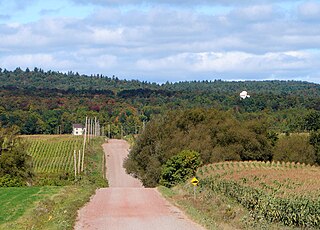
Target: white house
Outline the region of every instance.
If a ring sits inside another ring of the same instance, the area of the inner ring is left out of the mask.
[[[83,125],[81,124],[73,124],[73,130],[72,134],[75,135],[83,135],[85,129]]]

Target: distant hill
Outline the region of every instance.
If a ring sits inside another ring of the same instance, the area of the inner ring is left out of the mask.
[[[196,81],[159,84],[135,80],[121,80],[114,76],[110,77],[99,74],[88,76],[72,72],[64,73],[53,71],[44,71],[38,68],[24,70],[17,68],[13,71],[4,70],[0,68],[0,125],[7,127],[16,126],[20,128],[22,134],[55,133],[61,126],[63,133],[71,133],[72,123],[82,123],[87,115],[96,116],[104,126],[111,125],[111,134],[115,136],[120,135],[122,128],[126,134],[138,132],[143,126],[143,122],[148,121],[158,114],[162,114],[168,110],[196,108],[213,108],[233,111],[239,119],[255,116],[269,116],[273,126],[282,132],[289,130],[294,131],[304,130],[301,123],[305,115],[312,110],[320,110],[320,84],[297,81],[255,81],[229,82],[220,80],[208,81]],[[244,90],[248,91],[251,97],[244,100],[240,99],[239,93]]]
[[[40,88],[66,90],[105,90],[116,89],[118,90],[132,88],[144,88],[147,84],[150,88],[151,84],[146,83],[135,80],[128,81],[124,80],[119,80],[116,76],[110,77],[105,76],[99,75],[86,76],[88,75],[80,75],[77,73],[72,72],[64,73],[52,71],[48,71],[46,72],[41,69],[36,68],[32,71],[28,70],[24,71],[18,68],[13,71],[1,70],[0,73],[0,86],[5,87],[16,87],[21,89],[30,88]]]
[[[99,74],[88,76],[72,72],[64,73],[52,71],[45,72],[41,69],[35,68],[32,71],[28,69],[24,70],[17,68],[13,71],[4,70],[0,69],[0,87],[5,88],[9,88],[30,89],[34,88],[39,89],[54,89],[68,91],[103,91],[110,90],[116,93],[126,90],[125,93],[120,93],[123,97],[123,94],[129,94],[132,89],[134,94],[143,95],[142,89],[149,89],[147,96],[151,91],[161,90],[162,94],[166,92],[192,92],[196,93],[203,92],[209,92],[219,94],[237,94],[246,89],[251,94],[269,93],[278,95],[285,94],[292,94],[296,95],[303,94],[311,96],[320,96],[320,84],[298,81],[280,81],[276,80],[266,81],[233,81],[231,82],[219,80],[209,81],[186,81],[174,83],[168,82],[164,84],[150,83],[150,82],[134,80],[121,80],[114,76],[110,77]]]

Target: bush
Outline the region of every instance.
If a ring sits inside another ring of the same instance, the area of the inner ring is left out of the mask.
[[[275,161],[294,162],[298,162],[302,163],[311,164],[315,163],[316,157],[315,152],[313,148],[309,143],[309,141],[308,136],[305,136],[297,134],[295,135],[285,136],[279,139],[277,143],[274,148],[274,155],[273,160]]]
[[[7,174],[8,175],[6,175],[2,177],[0,177],[0,187],[20,187],[25,185],[21,180],[20,178],[14,178],[11,176]]]
[[[3,180],[5,184],[10,184],[11,187],[14,184],[18,184],[19,187],[21,181],[24,184],[30,182],[33,175],[32,169],[31,158],[26,151],[26,146],[17,135],[17,131],[13,129],[6,129],[0,128],[0,178],[5,178],[1,180]],[[13,179],[16,178],[16,180]]]
[[[137,140],[124,164],[127,173],[131,174],[140,179],[146,187],[150,187],[157,186],[161,178],[163,165],[172,157],[178,153],[186,149],[192,150],[198,152],[205,164],[220,161],[250,160],[271,161],[272,159],[271,142],[267,130],[267,125],[263,119],[253,119],[240,122],[233,116],[231,112],[219,111],[215,109],[191,109],[187,110],[180,110],[170,111],[163,115],[152,119],[147,125],[144,131],[137,139]]]
[[[170,158],[165,164],[162,169],[160,184],[161,184],[167,187],[171,187],[181,182],[183,182],[190,177],[195,174],[196,170],[202,163],[200,156],[200,154],[194,151],[185,150]]]
[[[316,163],[320,165],[320,132],[319,130],[317,131],[311,132],[310,135],[309,142],[313,147],[315,151],[316,157]]]

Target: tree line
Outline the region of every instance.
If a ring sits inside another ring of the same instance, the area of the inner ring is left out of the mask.
[[[270,129],[271,125],[265,117],[258,117],[238,120],[233,111],[223,111],[215,109],[201,109],[178,110],[169,112],[152,120],[146,127],[145,131],[139,136],[128,157],[125,162],[126,171],[142,180],[145,186],[156,186],[164,175],[163,171],[174,156],[178,155],[184,151],[194,151],[199,153],[201,161],[205,164],[224,161],[279,161],[298,162],[310,164],[320,164],[320,131],[318,127],[320,123],[320,119],[318,119],[316,125],[311,127],[309,123],[310,116],[315,117],[314,113],[320,116],[320,112],[314,112],[309,114],[304,118],[304,122],[308,129],[312,129],[312,133],[294,134],[276,133]],[[174,164],[170,163],[171,168]]]
[[[0,122],[2,127],[17,127],[21,134],[52,134],[61,131],[65,133],[71,133],[72,123],[83,123],[86,116],[94,116],[99,118],[101,125],[106,127],[110,126],[112,136],[119,136],[121,128],[127,134],[134,134],[142,130],[143,124],[151,120],[153,116],[164,113],[169,110],[200,108],[214,108],[225,111],[235,111],[238,120],[256,117],[265,117],[272,122],[272,129],[277,132],[301,132],[305,129],[302,123],[304,117],[312,111],[320,111],[320,88],[319,84],[295,81],[263,81],[227,82],[219,80],[209,81],[196,81],[159,84],[133,80],[121,80],[114,76],[110,77],[99,74],[87,76],[72,72],[64,73],[53,71],[44,71],[38,68],[24,70],[17,68],[12,71],[0,68]],[[244,100],[239,99],[239,93],[243,90],[247,90],[252,97]]]

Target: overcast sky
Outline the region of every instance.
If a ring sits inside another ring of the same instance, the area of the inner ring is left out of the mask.
[[[103,74],[109,76],[115,75],[120,78],[144,80],[161,83],[167,81],[198,80],[258,80],[281,79],[299,80],[320,83],[320,1],[276,0],[152,0],[145,1],[137,0],[11,0],[0,0],[0,67],[12,70],[17,67],[34,69],[35,65],[45,70],[52,70],[64,72],[73,71],[82,74]]]

